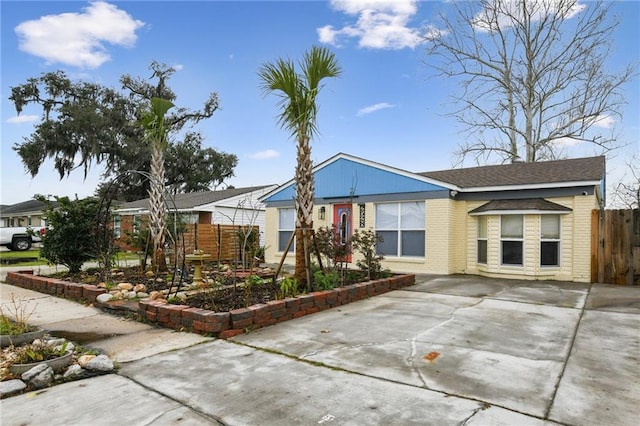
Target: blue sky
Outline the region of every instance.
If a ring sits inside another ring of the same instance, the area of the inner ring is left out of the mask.
[[[71,77],[117,87],[121,74],[146,77],[152,59],[180,69],[168,82],[178,96],[177,105],[199,109],[211,91],[219,93],[222,109],[196,127],[205,137],[205,146],[238,155],[239,161],[234,177],[226,182],[237,187],[287,182],[292,177],[295,164],[295,145],[288,133],[277,126],[277,97],[262,95],[257,72],[263,63],[282,57],[298,60],[313,44],[330,47],[345,71],[339,79],[329,79],[319,97],[318,136],[313,142],[313,161],[320,162],[340,151],[415,172],[450,168],[456,162],[453,153],[462,135],[454,119],[447,116],[449,96],[458,89],[454,82],[429,77],[424,50],[417,37],[427,26],[436,24],[437,11],[447,3],[404,0],[335,2],[327,1],[124,1],[120,2],[40,1],[1,1],[1,83],[0,87],[2,131],[0,204],[12,204],[30,199],[35,193],[85,197],[93,194],[103,168],[95,167],[85,181],[81,168],[61,181],[49,160],[32,180],[11,147],[31,132],[42,111],[27,108],[18,119],[9,98],[10,88],[48,71],[63,70]],[[630,157],[639,150],[640,84],[637,78],[625,87],[627,103],[622,120],[614,122],[621,142],[629,144],[608,160],[608,183],[620,180]],[[616,31],[611,60],[612,71],[629,62],[640,63],[640,1],[616,2],[614,11],[621,21]],[[574,157],[598,154],[594,147],[582,145],[570,147],[565,154]]]

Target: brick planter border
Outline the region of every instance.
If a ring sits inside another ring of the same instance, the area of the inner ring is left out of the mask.
[[[168,304],[164,301],[146,299],[138,301],[138,316],[148,322],[172,329],[189,331],[225,339],[249,331],[364,299],[415,284],[415,274],[406,274],[372,281],[349,285],[331,290],[313,292],[296,297],[272,301],[226,312],[217,312],[181,305]],[[6,282],[19,287],[78,301],[84,301],[98,305],[95,298],[106,291],[93,285],[79,284],[46,277],[36,276],[29,271],[8,272]]]

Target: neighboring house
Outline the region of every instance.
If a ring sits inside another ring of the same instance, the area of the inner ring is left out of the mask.
[[[371,229],[384,239],[377,251],[386,257],[382,265],[394,271],[435,274],[475,274],[496,277],[589,282],[591,272],[591,212],[604,207],[605,157],[594,157],[544,162],[511,164],[414,173],[349,155],[340,153],[318,165],[313,170],[315,185],[314,228],[337,225],[342,237],[347,238],[359,229]],[[279,262],[294,228],[295,213],[294,209],[295,183],[293,179],[262,197],[266,207],[266,262]],[[287,260],[292,263],[294,255],[291,248]]]
[[[34,199],[10,205],[3,205],[0,209],[0,227],[23,227],[32,226],[37,227],[46,225],[43,215],[44,204],[37,200]],[[52,206],[57,206],[57,202],[51,200]]]
[[[261,244],[264,240],[263,233],[265,228],[264,217],[264,205],[258,200],[262,195],[274,189],[277,185],[267,185],[251,187],[237,188],[215,191],[206,191],[182,194],[166,197],[167,209],[172,212],[177,212],[185,223],[190,224],[250,225],[258,226],[261,232]],[[138,219],[148,216],[149,206],[149,198],[121,204],[114,211],[115,215],[114,228],[116,238],[121,237],[124,230],[131,230]]]

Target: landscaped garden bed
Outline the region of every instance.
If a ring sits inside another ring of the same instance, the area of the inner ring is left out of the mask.
[[[375,280],[358,282],[327,290],[316,291],[297,295],[283,294],[282,286],[269,279],[269,271],[262,270],[243,274],[226,271],[227,281],[215,280],[215,286],[207,280],[205,285],[176,287],[171,285],[171,275],[134,274],[124,270],[115,271],[109,286],[88,274],[71,277],[57,276],[53,277],[37,276],[28,271],[8,273],[6,281],[10,284],[44,293],[92,304],[105,309],[128,298],[128,296],[113,298],[102,296],[116,291],[125,282],[127,288],[145,284],[144,297],[130,297],[131,302],[137,302],[136,314],[142,320],[172,329],[185,330],[221,338],[227,338],[252,330],[360,300],[415,284],[415,275],[397,275]],[[248,279],[263,274],[267,279]]]

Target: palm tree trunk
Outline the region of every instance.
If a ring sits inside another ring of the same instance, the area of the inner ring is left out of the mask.
[[[150,229],[153,246],[153,267],[158,271],[165,271],[167,268],[164,250],[166,223],[166,211],[164,195],[164,183],[165,179],[164,160],[164,153],[160,147],[154,145],[152,150],[151,167],[150,198],[150,207],[149,211],[150,219]]]
[[[296,169],[296,197],[295,201],[296,213],[296,254],[295,275],[298,282],[304,287],[311,289],[311,269],[309,251],[312,246],[311,239],[313,224],[314,184],[312,170],[311,150],[308,137],[304,136],[299,139],[297,149],[297,164],[299,165]]]

